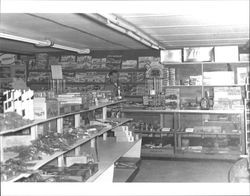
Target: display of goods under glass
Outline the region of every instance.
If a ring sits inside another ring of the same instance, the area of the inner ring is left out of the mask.
[[[7,130],[21,127],[28,124],[32,123],[32,121],[30,120],[23,119],[20,115],[14,112],[6,112],[8,113],[0,114],[0,131],[4,131]]]
[[[72,166],[68,167],[59,167],[51,165],[47,165],[42,167],[38,172],[34,173],[28,177],[27,178],[23,178],[18,181],[23,182],[84,182],[98,171],[98,164],[96,163],[88,162],[90,163],[82,164],[73,164]]]

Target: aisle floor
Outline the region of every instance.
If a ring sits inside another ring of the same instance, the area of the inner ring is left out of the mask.
[[[194,182],[214,183],[219,182],[228,182],[228,172],[233,163],[224,161],[198,160],[157,160],[143,159],[141,163],[140,169],[138,173],[134,178],[133,182],[169,182],[176,183],[189,182],[187,183]]]

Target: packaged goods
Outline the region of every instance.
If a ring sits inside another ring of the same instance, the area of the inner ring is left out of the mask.
[[[136,69],[137,67],[137,60],[123,60],[122,63],[122,69]]]
[[[232,71],[212,71],[210,72],[205,72],[203,73],[204,77],[203,82],[204,85],[231,85],[235,84],[234,79],[234,72]]]
[[[215,62],[238,62],[239,58],[239,55],[238,46],[218,46],[214,47],[215,58]]]

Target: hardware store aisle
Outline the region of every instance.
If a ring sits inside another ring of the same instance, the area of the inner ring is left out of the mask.
[[[220,161],[202,160],[173,160],[175,161],[169,160],[155,160],[143,159],[141,163],[140,169],[138,173],[132,182],[174,182],[172,183],[179,182],[206,182],[210,183],[217,182],[228,182],[227,178],[228,172],[233,163],[233,162]]]

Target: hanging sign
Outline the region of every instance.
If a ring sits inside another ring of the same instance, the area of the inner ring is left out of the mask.
[[[63,79],[62,68],[62,66],[60,65],[51,65],[51,69],[52,79]]]

